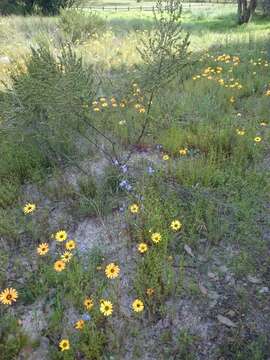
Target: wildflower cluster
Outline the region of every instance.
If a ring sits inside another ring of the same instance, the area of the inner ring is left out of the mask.
[[[152,232],[152,230],[148,230],[151,234],[150,238],[152,243],[157,244],[161,242],[162,240],[162,234],[159,232]],[[177,219],[174,219],[169,226],[169,228],[175,232],[179,231],[182,227],[182,223]],[[148,251],[150,243],[149,246],[146,242],[142,242],[137,245],[137,247],[138,251],[143,254],[144,253]],[[131,204],[129,207],[129,211],[133,214],[137,214],[138,213],[140,208],[139,205],[135,204]]]
[[[200,61],[209,60],[213,63],[218,63],[218,67],[216,64],[213,66],[209,66],[203,69],[201,73],[192,76],[192,80],[195,81],[201,79],[205,79],[213,81],[222,87],[233,90],[241,90],[246,88],[244,86],[236,76],[232,76],[232,73],[234,73],[234,69],[241,64],[241,60],[239,56],[235,55],[226,54],[224,53],[220,55],[215,56],[211,55],[207,52],[204,56]],[[252,58],[248,61],[253,67],[268,68],[269,66],[269,61],[260,57],[257,59]],[[229,97],[229,102],[233,105],[236,101],[236,97],[233,95]],[[270,90],[266,90],[265,93],[266,96],[270,96]],[[257,72],[252,70],[252,74],[255,76]],[[264,51],[261,52],[264,53]]]
[[[142,94],[141,95],[141,90],[137,83],[133,83],[133,94],[134,98],[133,103],[134,103],[133,105],[135,109],[138,113],[145,113],[146,110],[145,109],[144,102],[143,104],[144,98]]]
[[[54,266],[55,271],[60,272],[61,272],[66,268],[66,264],[69,263],[73,256],[73,253],[70,251],[76,248],[76,244],[74,240],[70,240],[66,242],[64,248],[66,249],[62,253],[59,260],[55,261]],[[59,230],[53,237],[55,238],[56,242],[61,243],[65,242],[67,240],[68,236],[67,232],[64,230]]]
[[[93,101],[92,102],[92,110],[95,112],[99,112],[106,109],[110,110],[116,109],[118,108],[123,109],[127,107],[132,108],[134,108],[136,112],[141,113],[145,113],[144,97],[142,93],[142,91],[137,83],[133,83],[131,87],[131,95],[129,99],[125,98],[118,99],[114,96],[113,96],[109,98],[105,97],[101,97]],[[84,104],[83,107],[87,108],[89,104]]]
[[[179,148],[177,152],[180,157],[185,157],[189,155],[190,153],[190,151],[188,147],[182,147],[180,148]],[[171,157],[169,153],[168,152],[164,152],[162,156],[162,160],[166,161],[170,160]]]
[[[76,243],[75,241],[70,239],[71,240],[66,241],[68,237],[67,231],[63,230],[59,230],[59,231],[52,235],[52,236],[58,244],[63,244],[65,241],[65,243],[62,247],[62,252],[60,255],[60,259],[56,260],[54,264],[54,268],[56,272],[61,272],[66,268],[66,264],[69,263],[73,256],[72,249],[73,251],[76,247]],[[38,255],[40,256],[44,256],[49,252],[50,248],[48,243],[42,243],[40,244],[39,244],[36,250]]]
[[[257,60],[252,59],[251,58],[250,63],[254,66],[269,67],[269,63],[267,59],[258,58]]]
[[[192,79],[195,80],[206,78],[208,80],[212,80],[216,81],[219,85],[225,88],[236,89],[240,90],[244,87],[243,86],[239,81],[233,77],[229,76],[227,79],[225,76],[221,76],[224,70],[221,66],[214,67],[208,66],[210,67],[205,68],[201,74],[192,76]],[[229,69],[228,73],[229,72],[230,73],[233,71],[229,71],[233,69]],[[237,63],[233,63],[237,65],[239,64]]]
[[[103,109],[107,109],[105,108],[111,109],[120,107],[121,108],[125,108],[127,104],[127,100],[125,99],[117,100],[113,95],[110,99],[105,97],[101,97],[98,99],[93,101],[92,104],[92,110],[95,112],[99,112]]]

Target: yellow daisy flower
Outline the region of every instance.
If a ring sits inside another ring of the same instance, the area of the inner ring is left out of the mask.
[[[71,259],[73,255],[71,252],[65,251],[67,252],[65,252],[61,255],[61,259],[66,263],[68,263]]]
[[[169,155],[165,154],[165,156],[164,154],[162,158],[165,162],[166,161],[170,159]]]
[[[76,328],[74,329],[81,330],[84,328],[84,320],[81,319],[77,321],[74,326]]]
[[[36,209],[36,205],[32,203],[28,203],[24,206],[23,210],[24,214],[28,214],[34,212]]]
[[[243,136],[245,133],[245,131],[240,129],[236,129],[236,133],[241,136]]]
[[[65,351],[70,349],[70,344],[68,339],[64,339],[59,342],[59,346],[61,350],[61,351]]]
[[[147,244],[142,242],[143,243],[138,244],[137,249],[138,247],[138,251],[141,253],[145,253],[148,249],[148,245]]]
[[[105,269],[105,273],[107,277],[107,278],[112,279],[116,278],[117,277],[118,277],[120,270],[119,266],[118,266],[113,263],[111,263],[107,265]]]
[[[12,288],[7,288],[1,292],[0,295],[0,302],[5,305],[11,305],[13,301],[15,303],[18,297],[18,291]]]
[[[92,299],[90,298],[86,298],[84,301],[84,305],[87,310],[90,310],[94,305],[94,303]]]
[[[258,136],[254,138],[254,141],[257,142],[261,142],[262,140],[262,138]]]
[[[151,240],[155,243],[159,243],[161,241],[161,237],[162,238],[160,233],[153,233],[151,236]]]
[[[58,272],[60,272],[64,270],[66,266],[64,261],[60,260],[57,260],[54,264],[54,269]]]
[[[136,312],[140,312],[144,310],[144,303],[139,299],[135,299],[132,304],[133,311]]]
[[[129,209],[131,213],[135,214],[139,212],[139,206],[137,204],[133,204],[129,206]]]
[[[101,313],[105,316],[109,316],[112,315],[113,310],[113,306],[111,302],[106,300],[103,300],[100,305],[100,309]]]
[[[180,221],[178,220],[173,220],[170,225],[171,229],[175,231],[179,231],[177,230],[181,229],[182,225]]]
[[[71,240],[67,241],[65,246],[67,250],[70,250],[68,251],[75,249],[76,245],[75,241],[74,240]]]
[[[183,156],[187,155],[188,149],[186,148],[182,148],[179,150],[179,154],[182,156]]]
[[[154,293],[154,288],[147,288],[146,293],[150,298]]]
[[[55,235],[55,237],[56,241],[61,242],[65,241],[67,238],[67,232],[63,230],[58,231]]]
[[[47,254],[49,250],[49,247],[48,243],[42,243],[38,246],[37,251],[38,255],[43,256]]]

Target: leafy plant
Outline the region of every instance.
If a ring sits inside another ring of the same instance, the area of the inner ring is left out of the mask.
[[[158,0],[153,11],[154,17],[154,26],[148,32],[147,40],[141,40],[141,44],[137,49],[142,58],[145,67],[142,72],[142,79],[147,89],[159,88],[163,84],[168,82],[178,74],[189,63],[188,58],[189,34],[183,32],[183,29],[181,25],[182,7],[182,2],[179,0],[165,0],[167,1]]]
[[[53,55],[48,46],[43,43],[36,49],[32,48],[32,55],[26,64],[27,73],[17,73],[13,74],[13,87],[6,92],[0,99],[3,106],[4,116],[7,123],[9,123],[10,131],[18,131],[24,136],[21,136],[21,146],[26,149],[29,145],[38,147],[35,153],[43,157],[46,153],[49,161],[53,163],[58,159],[62,159],[66,160],[76,149],[76,137],[78,140],[78,132],[84,133],[85,125],[81,120],[84,110],[83,105],[91,100],[93,93],[93,76],[91,67],[85,68],[82,63],[82,59],[75,54],[70,47],[66,48],[62,47],[60,54],[57,58]]]
[[[0,9],[4,14],[8,14],[31,13],[40,11],[44,14],[49,15],[55,15],[59,13],[61,9],[70,7],[74,6],[76,2],[80,2],[77,0],[8,0],[4,0],[0,5]]]
[[[94,36],[99,34],[105,30],[105,23],[102,18],[95,13],[91,12],[88,12],[81,10],[70,9],[72,10],[62,10],[60,14],[59,24],[61,29],[68,37],[73,43],[78,42],[82,42],[87,39]]]
[[[9,360],[17,357],[20,351],[28,342],[27,336],[23,334],[19,327],[17,319],[14,317],[6,314],[6,315],[1,316],[0,323],[0,351],[2,360]]]

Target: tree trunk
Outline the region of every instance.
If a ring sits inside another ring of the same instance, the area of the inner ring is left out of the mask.
[[[263,13],[265,16],[270,16],[270,0],[263,0],[261,1]]]
[[[248,4],[248,0],[238,0],[238,23],[241,24],[246,23],[250,21],[255,11],[257,4],[257,0],[250,0]]]

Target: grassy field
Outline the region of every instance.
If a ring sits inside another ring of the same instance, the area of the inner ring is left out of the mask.
[[[22,359],[41,360],[70,359],[233,360],[268,360],[270,352],[270,259],[269,202],[270,74],[269,19],[256,17],[248,25],[236,26],[235,6],[213,6],[185,9],[182,15],[182,34],[177,21],[172,44],[167,30],[163,42],[171,51],[160,53],[158,32],[153,15],[147,12],[79,13],[65,11],[58,17],[0,17],[0,264],[0,360]],[[155,51],[151,52],[146,46],[152,37]]]

